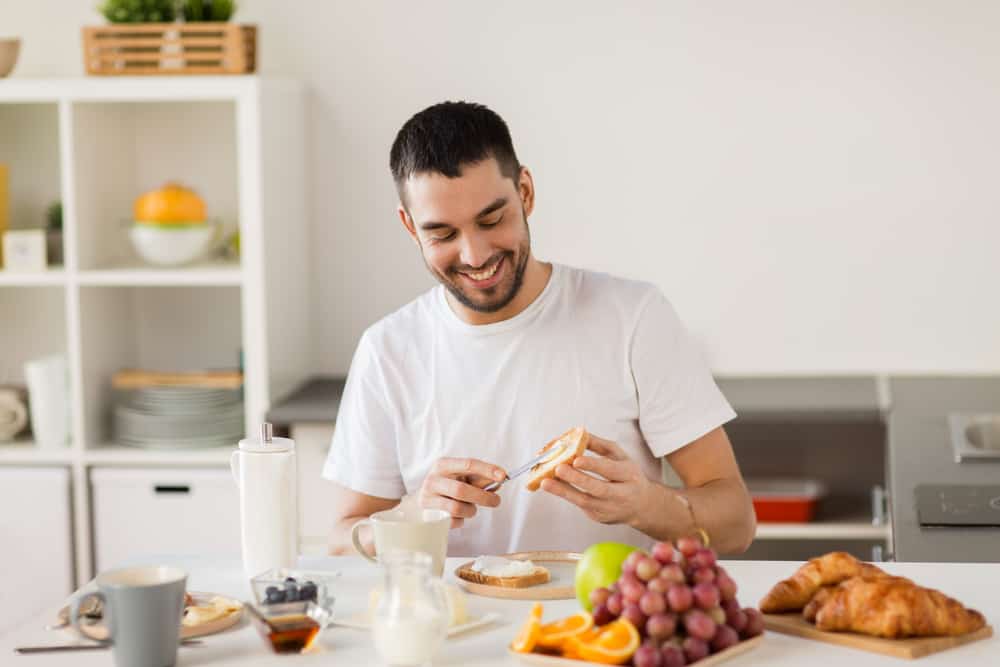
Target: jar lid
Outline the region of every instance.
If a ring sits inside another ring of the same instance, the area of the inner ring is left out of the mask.
[[[257,453],[276,453],[294,450],[294,442],[291,438],[272,437],[273,429],[270,423],[264,422],[261,427],[259,438],[248,438],[239,441],[239,449],[243,451]]]

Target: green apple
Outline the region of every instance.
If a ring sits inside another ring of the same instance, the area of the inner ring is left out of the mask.
[[[575,590],[578,601],[585,610],[591,611],[590,593],[595,589],[609,586],[617,580],[621,573],[622,564],[630,553],[636,550],[636,546],[614,542],[603,542],[593,544],[585,550],[575,568]]]

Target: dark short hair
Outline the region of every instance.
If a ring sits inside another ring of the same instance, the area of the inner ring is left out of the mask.
[[[517,183],[521,170],[506,123],[498,114],[481,104],[459,101],[446,101],[424,109],[410,118],[398,132],[390,152],[390,166],[396,186],[402,199],[404,182],[413,174],[438,173],[450,178],[459,178],[463,166],[477,163],[492,157],[496,159],[503,174]]]

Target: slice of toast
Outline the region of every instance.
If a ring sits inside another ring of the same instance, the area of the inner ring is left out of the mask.
[[[456,574],[461,578],[472,583],[509,588],[522,588],[547,583],[550,579],[550,573],[545,567],[536,565],[531,573],[523,575],[507,577],[500,577],[488,575],[473,570],[469,567],[463,567]]]
[[[546,444],[539,452],[540,453],[560,445],[565,445],[564,449],[558,455],[535,466],[531,471],[525,488],[529,491],[536,491],[544,479],[554,477],[556,468],[562,463],[570,463],[585,452],[589,443],[590,436],[588,432],[580,426],[569,430],[557,438]]]

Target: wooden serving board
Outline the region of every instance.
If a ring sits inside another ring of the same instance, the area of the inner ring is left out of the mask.
[[[575,566],[582,556],[578,553],[563,551],[528,551],[501,555],[505,558],[515,560],[528,560],[549,570],[550,579],[547,583],[521,588],[515,588],[476,583],[465,580],[458,576],[459,571],[472,565],[473,561],[464,562],[455,569],[455,575],[460,586],[469,593],[489,597],[505,599],[538,600],[575,599]]]
[[[462,624],[450,626],[446,632],[449,638],[492,624],[500,619],[500,614],[493,612],[473,617]],[[334,618],[332,622],[335,625],[361,630],[371,630],[372,626],[371,614],[367,611],[363,611],[344,618]]]
[[[526,664],[539,665],[543,667],[574,667],[589,666],[597,664],[592,662],[566,658],[538,653],[520,653],[508,648],[508,654]],[[706,657],[694,664],[700,667],[710,667],[718,665],[757,647],[764,639],[764,634],[751,639],[743,641],[721,652]]]
[[[769,630],[805,638],[867,651],[904,659],[914,659],[987,638],[993,635],[992,626],[987,626],[978,631],[959,636],[894,639],[888,639],[847,632],[833,632],[820,630],[806,620],[798,612],[785,614],[763,614],[765,627]]]
[[[243,374],[238,371],[213,371],[178,373],[155,372],[137,369],[129,369],[116,372],[111,379],[113,388],[122,390],[167,387],[190,387],[214,389],[240,389],[243,385]]]

